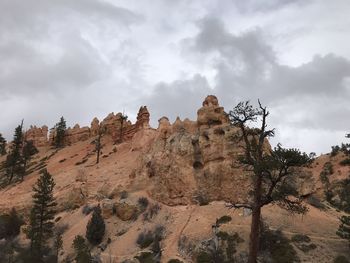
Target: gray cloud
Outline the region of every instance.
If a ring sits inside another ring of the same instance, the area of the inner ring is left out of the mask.
[[[241,100],[260,98],[271,109],[271,126],[278,128],[275,142],[280,141],[286,145],[319,152],[343,140],[343,134],[350,129],[345,120],[350,112],[349,97],[350,54],[347,47],[350,20],[346,10],[350,3],[346,0],[337,0],[333,3],[313,1],[271,0],[262,2],[257,0],[239,1],[224,1],[203,0],[185,1],[91,0],[48,0],[1,0],[0,6],[0,131],[10,138],[16,125],[24,118],[26,126],[31,124],[52,126],[62,114],[66,117],[70,126],[77,122],[86,126],[94,116],[102,118],[110,112],[124,110],[133,120],[140,105],[148,105],[151,112],[152,124],[156,127],[158,118],[166,114],[173,122],[176,116],[195,118],[197,110],[208,93],[217,95],[222,105],[228,110]],[[338,14],[336,18],[329,19],[329,10]]]

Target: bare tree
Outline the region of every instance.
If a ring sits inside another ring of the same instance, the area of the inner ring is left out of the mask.
[[[120,136],[119,141],[120,143],[123,142],[123,134],[124,122],[126,122],[128,118],[128,116],[126,114],[122,113],[121,116],[120,123],[121,121],[120,132]]]
[[[232,203],[229,207],[236,208],[247,208],[252,211],[252,215],[250,239],[248,263],[256,263],[259,249],[259,242],[261,219],[261,211],[262,207],[272,203],[278,204],[283,208],[295,213],[307,213],[307,207],[302,204],[301,198],[297,197],[297,191],[291,179],[296,175],[296,167],[300,167],[307,164],[311,161],[310,157],[296,149],[285,149],[279,144],[273,150],[268,146],[267,139],[274,136],[274,129],[267,129],[267,119],[269,112],[263,107],[259,100],[259,107],[255,108],[248,102],[240,102],[233,110],[228,113],[232,124],[240,129],[241,140],[243,140],[244,154],[238,159],[251,174],[252,188],[251,200],[244,203]],[[250,123],[256,123],[261,118],[260,128],[250,128],[246,126]]]

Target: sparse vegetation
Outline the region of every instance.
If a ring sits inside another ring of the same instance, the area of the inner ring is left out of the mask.
[[[141,212],[144,212],[147,208],[149,204],[149,203],[148,199],[145,197],[140,197],[138,200],[138,204],[140,208]]]
[[[281,231],[276,231],[270,230],[267,225],[263,225],[261,229],[260,244],[261,251],[266,253],[263,257],[268,258],[269,262],[276,263],[293,263],[300,262],[299,258],[296,251],[290,243],[289,239],[285,237]]]
[[[338,229],[336,233],[340,237],[349,241],[349,246],[350,244],[350,216],[342,216],[340,219],[340,224]]]
[[[150,221],[158,214],[161,209],[161,206],[157,203],[152,205],[148,208],[148,209],[143,215],[143,220],[146,221]]]
[[[341,161],[340,162],[339,164],[343,166],[349,166],[350,164],[350,158],[347,158]]]
[[[229,216],[225,215],[221,217],[217,220],[217,224],[219,224],[219,225],[227,223],[231,221],[232,220],[231,216]]]

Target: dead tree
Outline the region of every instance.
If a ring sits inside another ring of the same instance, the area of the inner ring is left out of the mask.
[[[240,129],[240,138],[243,142],[243,153],[238,159],[248,171],[252,184],[252,194],[246,203],[232,203],[229,207],[236,208],[249,208],[252,212],[252,216],[250,237],[248,263],[256,263],[259,249],[259,245],[261,218],[261,210],[263,206],[270,204],[278,204],[283,208],[295,213],[307,213],[307,207],[302,204],[302,200],[298,195],[296,188],[292,181],[292,177],[296,175],[296,167],[300,167],[306,165],[311,162],[310,157],[296,149],[285,149],[279,144],[275,148],[271,150],[267,142],[268,138],[274,136],[274,129],[267,129],[267,118],[269,113],[264,106],[263,108],[259,100],[259,107],[255,108],[248,102],[240,102],[229,114],[231,124]],[[260,119],[261,123],[259,128],[250,128],[246,126],[251,123],[256,123]]]

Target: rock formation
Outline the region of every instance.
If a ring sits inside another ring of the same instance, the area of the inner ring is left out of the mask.
[[[39,128],[35,126],[30,126],[30,130],[29,128],[25,133],[25,139],[28,141],[32,141],[33,143],[36,147],[40,147],[47,146],[48,142],[48,128],[47,126],[43,126],[40,128]]]
[[[229,123],[229,119],[227,115],[224,111],[223,107],[219,106],[218,100],[215,96],[211,95],[210,95],[205,98],[201,108],[198,110],[197,115],[197,123],[199,128],[206,128],[211,127],[214,125],[228,124]]]

